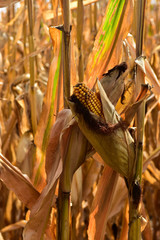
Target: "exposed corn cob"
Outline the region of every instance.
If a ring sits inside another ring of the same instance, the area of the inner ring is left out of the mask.
[[[103,113],[102,106],[101,102],[96,93],[91,90],[83,83],[78,83],[78,84],[74,86],[74,91],[73,93],[82,104],[90,111],[94,113],[99,116],[104,117]]]

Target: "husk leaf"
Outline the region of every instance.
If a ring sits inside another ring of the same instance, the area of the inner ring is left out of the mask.
[[[90,129],[84,119],[83,114],[79,114],[75,111],[75,107],[74,103],[70,102],[69,103],[70,107],[78,123],[79,127],[88,140],[95,149],[97,151],[104,161],[106,163],[116,171],[128,179],[131,175],[132,170],[134,161],[134,142],[128,130],[125,130],[125,131],[120,128],[113,133],[104,135],[105,134],[98,133],[91,128]],[[107,123],[115,124],[119,122],[120,121],[120,117],[112,104],[105,93],[100,83],[98,81],[98,85],[102,102],[105,119]]]

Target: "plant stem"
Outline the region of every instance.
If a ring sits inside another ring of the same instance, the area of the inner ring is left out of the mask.
[[[69,240],[69,218],[70,202],[70,192],[66,193],[63,192],[62,195],[62,219],[61,232],[62,233],[61,236],[61,240]]]
[[[35,87],[34,88],[35,80],[35,57],[31,57],[29,58],[30,72],[30,95],[31,113],[31,121],[33,134],[34,136],[36,131],[37,125],[37,120],[36,115],[37,117],[36,110],[36,104]],[[29,28],[29,53],[32,54],[30,53],[34,52],[34,47],[33,30],[33,11],[32,0],[28,0],[27,2],[28,6],[28,10]]]
[[[139,209],[138,207],[139,203],[135,205],[134,200],[132,194],[136,183],[139,187],[140,186],[142,178],[143,156],[143,142],[144,128],[145,106],[145,101],[143,101],[143,102],[140,106],[137,113],[137,135],[136,156],[136,163],[135,174],[133,178],[133,182],[132,182],[130,187],[131,193],[131,195],[129,199],[129,237],[128,235],[129,240],[140,240],[141,238],[141,223]],[[145,0],[139,0],[136,7],[137,11],[137,19],[136,40],[136,56],[137,58],[142,55],[143,37],[144,20],[145,6]],[[137,66],[136,77],[136,82],[137,92],[139,92],[142,84],[144,83],[144,74],[140,68],[141,67]]]
[[[136,159],[136,180],[138,177],[141,184],[142,175],[143,155],[143,147],[142,149],[143,143],[144,128],[145,108],[145,101],[143,101],[143,102],[140,106],[137,113],[137,140]],[[136,56],[137,58],[142,55],[143,38],[144,20],[145,8],[145,4],[146,0],[140,0],[142,1],[137,1],[137,24],[136,43]],[[141,67],[137,66],[136,78],[136,82],[138,90],[139,93],[140,91],[141,85],[145,83],[145,78],[144,74],[140,68]]]
[[[57,235],[57,239],[60,240],[69,240],[70,238],[69,229],[70,229],[69,225],[70,213],[70,192],[63,192],[63,190],[61,188],[61,184],[60,182],[58,197],[58,217],[57,221],[58,221]]]
[[[69,98],[70,94],[70,33],[71,29],[70,24],[70,1],[68,0],[63,0],[63,11],[64,21],[63,38],[62,42],[63,46],[63,79],[64,97],[64,107],[67,108],[68,108],[67,99]]]

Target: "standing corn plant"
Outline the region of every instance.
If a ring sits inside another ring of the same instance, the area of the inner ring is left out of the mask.
[[[144,101],[150,107],[153,97],[147,98],[150,93],[149,88],[144,81],[145,73],[149,78],[149,83],[154,85],[152,91],[156,97],[160,92],[160,85],[149,64],[142,56],[142,43],[144,10],[145,2],[137,0],[137,25],[136,42],[136,48],[132,36],[126,36],[132,27],[133,1],[109,0],[105,13],[99,14],[106,6],[105,1],[90,0],[86,1],[61,1],[61,11],[57,0],[52,1],[53,10],[45,8],[51,4],[38,0],[38,4],[41,9],[39,15],[35,14],[35,28],[33,32],[33,7],[28,8],[29,24],[24,17],[23,27],[24,37],[24,53],[21,49],[22,58],[19,63],[15,63],[10,69],[18,66],[25,61],[24,68],[19,72],[27,71],[27,61],[30,60],[30,74],[31,78],[29,94],[27,87],[29,76],[25,73],[22,80],[16,78],[11,87],[14,93],[13,97],[17,108],[13,108],[9,127],[1,120],[2,130],[2,153],[0,157],[0,177],[7,187],[16,193],[19,199],[30,210],[30,216],[26,215],[22,220],[1,229],[1,234],[23,228],[23,239],[54,239],[91,239],[141,239],[141,223],[144,215],[141,188],[143,163],[142,158],[143,152],[142,145],[143,139]],[[23,161],[22,154],[27,159],[34,155],[33,150],[36,144],[36,162],[32,163],[34,168],[33,175],[30,174],[34,187],[30,179],[14,166],[15,160]],[[42,111],[38,114],[38,109],[34,110],[40,101],[35,100],[35,96],[41,88],[44,95]],[[22,88],[31,99],[30,109],[26,108],[19,94]],[[146,174],[146,179],[150,179],[147,174],[152,173],[158,179],[159,173],[152,163]],[[93,31],[99,24],[95,17],[101,18],[104,14],[103,20],[95,39]],[[159,154],[159,147],[147,159],[144,168],[145,170],[149,162]],[[1,119],[7,119],[5,113],[6,104],[2,104],[0,115]],[[3,101],[8,95],[8,88],[5,81],[2,96]],[[16,118],[20,104],[26,111],[23,111],[23,117]],[[22,124],[26,117],[24,112],[32,113],[28,116],[30,127]],[[92,43],[95,46],[88,57],[88,45],[91,50]],[[49,69],[45,58],[52,59]],[[7,150],[7,145],[14,135],[14,140]],[[29,42],[26,37],[27,25],[29,29]],[[53,21],[56,27],[47,28]],[[154,106],[158,104],[156,100],[150,110],[149,115]],[[13,160],[11,164],[3,155]],[[13,23],[18,17],[13,14]],[[24,130],[23,138],[19,129]],[[30,6],[31,1],[24,1]],[[33,37],[36,44],[33,48]],[[0,2],[0,6],[8,3]],[[89,34],[86,30],[90,25]],[[61,72],[63,68],[63,82]],[[7,205],[9,205],[11,197],[10,196]],[[37,10],[34,5],[34,14]],[[4,129],[9,131],[4,134]],[[51,36],[52,42],[48,42]],[[71,22],[73,25],[71,33]],[[34,91],[36,85],[38,90]],[[34,136],[34,145],[33,140],[32,131]],[[18,140],[18,151],[16,148]],[[42,43],[37,40],[42,39]],[[89,18],[86,17],[89,12]],[[46,45],[42,44],[47,41]]]

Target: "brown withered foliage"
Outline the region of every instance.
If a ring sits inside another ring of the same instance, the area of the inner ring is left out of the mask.
[[[147,1],[146,6],[143,56],[136,60],[134,8],[135,1],[87,0],[70,1],[70,18],[71,32],[67,34],[70,38],[70,45],[68,53],[70,57],[70,98],[66,99],[63,83],[64,45],[63,37],[65,33],[62,26],[66,18],[63,1],[54,0],[50,1],[36,0],[13,0],[9,1],[0,1],[0,239],[9,240],[46,239],[50,240],[59,239],[63,231],[73,239],[93,240],[128,239],[128,183],[132,178],[136,140],[135,115],[142,102],[146,101],[144,125],[145,129],[143,147],[143,165],[142,186],[138,198],[136,204],[140,211],[142,238],[146,240],[160,240],[160,203],[159,199],[160,187],[160,105],[159,101],[160,91],[160,65],[159,30],[160,14],[159,1]],[[73,93],[73,86],[83,81],[90,90],[96,93],[102,105],[103,117],[98,116],[89,110]],[[135,78],[135,70],[138,64],[145,77],[145,84],[137,89]],[[64,226],[64,203],[67,198],[68,204],[68,230]],[[121,10],[120,15],[113,24],[112,17],[118,15],[117,9]],[[64,100],[68,105],[64,109]]]

